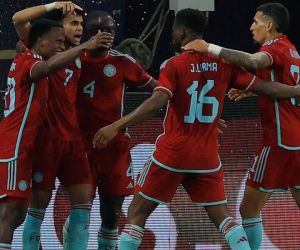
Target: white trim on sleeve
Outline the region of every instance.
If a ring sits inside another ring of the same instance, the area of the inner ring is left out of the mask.
[[[250,83],[245,90],[245,91],[249,91],[248,90],[252,85],[256,79],[256,76],[254,76]]]

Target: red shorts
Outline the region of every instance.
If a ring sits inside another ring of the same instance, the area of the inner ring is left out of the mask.
[[[300,189],[300,151],[286,150],[277,146],[267,146],[263,145],[260,149],[255,157],[253,165],[249,172],[247,181],[247,185],[266,192],[270,192],[286,190],[290,188],[296,188]]]
[[[140,193],[144,198],[154,201],[158,203],[166,204],[170,203],[179,185],[182,184],[182,185],[190,197],[192,201],[198,205],[205,206],[218,205],[227,203],[224,188],[223,171],[221,168],[219,171],[211,173],[179,173],[170,171],[159,166],[150,159],[145,165],[139,176],[136,188],[136,191]]]
[[[24,152],[20,152],[19,157],[15,160],[7,162],[0,162],[0,200],[7,197],[12,198],[19,198],[28,201],[30,197],[31,186],[32,166],[30,157]]]
[[[100,150],[95,149],[91,149],[88,154],[89,163],[93,171],[96,184],[99,194],[125,196],[133,194],[134,190],[134,178],[133,174],[131,157],[130,152],[130,147],[129,142],[124,142],[120,142],[109,145],[105,148]]]
[[[88,162],[86,152],[83,145],[80,141],[60,141],[42,137],[38,137],[35,146],[33,164],[33,188],[43,190],[51,190],[55,189],[55,180],[57,176],[64,187],[82,184],[93,184],[92,174]]]

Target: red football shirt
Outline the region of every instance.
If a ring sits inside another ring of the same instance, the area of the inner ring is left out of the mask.
[[[159,79],[159,86],[155,88],[155,91],[162,91],[166,93],[171,97],[164,122],[164,133],[158,137],[152,159],[161,166],[172,171],[201,173],[217,171],[221,166],[218,154],[218,142],[217,123],[222,111],[225,94],[228,88],[232,87],[244,90],[251,90],[255,85],[257,81],[255,76],[250,73],[211,55],[192,52],[186,52],[174,57],[162,64]]]
[[[47,113],[43,128],[43,133],[48,137],[56,140],[71,141],[75,141],[81,139],[76,105],[78,81],[79,81],[81,68],[81,61],[78,57],[74,62],[69,63],[66,67],[53,73],[49,75],[49,96],[47,106]]]
[[[122,117],[124,106],[124,101],[125,83],[132,83],[140,87],[143,87],[150,83],[152,78],[134,59],[127,55],[118,52],[114,50],[110,50],[99,57],[93,57],[86,53],[82,59],[82,69],[78,91],[78,108],[81,131],[88,146],[91,146],[93,135],[102,127],[108,125]],[[116,139],[126,139],[122,131]]]
[[[42,122],[45,114],[47,95],[48,79],[44,78],[35,83],[31,78],[31,71],[34,65],[42,61],[42,57],[31,51],[27,51],[17,55],[13,61],[8,74],[7,89],[5,96],[4,118],[0,123],[0,162],[4,162],[13,160],[18,158],[19,150],[24,150],[28,151],[34,141],[38,127]]]
[[[300,150],[300,107],[296,105],[294,98],[288,99],[274,100],[260,95],[259,100],[259,105],[261,113],[261,120],[263,128],[264,144],[269,145],[277,145],[286,149],[293,150]],[[260,49],[261,52],[265,52],[269,56],[272,63],[270,67],[257,71],[257,76],[265,80],[274,80],[289,85],[294,85],[299,84],[300,72],[300,57],[294,45],[290,42],[286,36],[280,36],[273,40],[265,43]]]

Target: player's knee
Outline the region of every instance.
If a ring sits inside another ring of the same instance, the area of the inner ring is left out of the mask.
[[[211,221],[218,227],[224,220],[226,218],[231,216],[229,213],[225,204],[221,204],[223,205],[206,206],[204,207]]]
[[[255,204],[251,205],[245,204],[246,203],[241,203],[240,207],[239,208],[240,213],[242,218],[250,218],[259,217],[260,211],[260,210],[259,206],[255,206]]]
[[[132,203],[131,203],[128,209],[128,218],[134,218],[139,216],[144,213],[143,212],[143,210],[142,212],[139,206],[132,205],[134,204]]]
[[[134,218],[142,221],[147,219],[155,208],[157,206],[153,205],[152,206],[145,204],[135,204],[131,203],[128,210],[128,219]]]
[[[23,223],[25,219],[27,210],[27,206],[26,206],[23,204],[13,204],[5,203],[0,206],[0,224],[5,225],[6,225],[6,227],[11,229],[15,229]]]
[[[104,227],[109,228],[114,228],[118,225],[118,221],[121,213],[121,209],[116,208],[108,209],[102,209],[101,207],[101,213],[102,223]]]
[[[47,208],[48,205],[50,201],[52,196],[52,192],[50,191],[38,190],[34,189],[32,190],[31,207],[36,208]]]

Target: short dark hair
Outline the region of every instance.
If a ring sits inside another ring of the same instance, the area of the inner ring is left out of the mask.
[[[204,13],[202,11],[195,9],[186,8],[179,11],[176,15],[175,20],[175,24],[177,25],[181,25],[187,28],[192,30],[195,34],[202,36],[203,36],[205,30],[206,24],[206,17]]]
[[[36,21],[31,28],[29,35],[28,46],[29,49],[31,49],[36,43],[38,39],[39,38],[51,31],[52,26],[53,27],[56,27],[63,28],[62,24],[58,22],[52,20],[46,19],[41,19],[37,21]]]
[[[111,16],[108,12],[99,10],[94,10],[96,11],[93,11],[87,14],[86,20],[86,24],[87,24],[92,21],[99,18],[100,17],[104,17],[108,16],[112,17]]]
[[[288,27],[290,19],[290,16],[288,11],[286,7],[283,5],[279,3],[267,3],[259,6],[256,10],[261,12],[265,15],[273,19],[276,25],[276,31],[280,33],[285,33]]]

